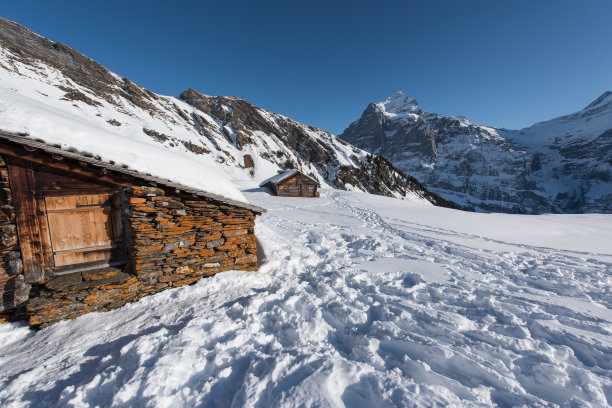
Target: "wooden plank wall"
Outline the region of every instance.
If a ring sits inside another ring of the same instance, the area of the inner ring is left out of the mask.
[[[296,197],[300,196],[309,197],[317,197],[317,184],[309,178],[299,173],[291,177],[278,183],[276,193],[280,196],[285,196]]]

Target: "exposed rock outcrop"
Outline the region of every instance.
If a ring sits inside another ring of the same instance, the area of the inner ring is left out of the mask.
[[[612,212],[612,186],[610,178],[612,159],[612,94],[607,92],[583,110],[574,114],[538,124],[519,132],[476,125],[459,116],[449,117],[427,112],[420,108],[415,100],[399,92],[379,103],[370,103],[359,119],[351,124],[339,137],[369,152],[386,157],[399,169],[418,178],[428,189],[467,208],[482,211],[533,213],[560,212]]]

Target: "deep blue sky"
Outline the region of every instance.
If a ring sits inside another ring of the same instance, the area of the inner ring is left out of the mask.
[[[463,114],[475,123],[516,128],[579,110],[612,86],[612,0],[539,1],[358,1],[129,1],[12,1],[2,1],[1,16],[15,21],[52,40],[61,42],[96,60],[113,71],[157,93],[176,95],[188,87],[210,95],[235,95],[261,107],[338,134],[360,115],[370,101],[380,101],[399,89],[418,100],[423,109],[448,115]]]

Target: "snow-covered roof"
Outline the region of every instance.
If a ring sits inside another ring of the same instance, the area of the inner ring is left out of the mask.
[[[132,176],[139,179],[177,189],[187,193],[224,203],[230,205],[248,209],[262,214],[267,211],[263,208],[239,201],[217,194],[193,188],[168,179],[164,179],[134,170],[125,165],[118,165],[103,161],[99,157],[92,157],[90,153],[79,152],[74,149],[63,149],[59,147],[50,145],[41,140],[37,140],[29,137],[25,134],[20,134],[12,133],[0,130],[0,140],[6,140],[21,145],[40,150],[51,155],[59,155],[66,158],[78,160],[85,163],[112,171]]]
[[[58,154],[64,154],[71,151],[90,153],[82,156],[96,156],[99,160],[99,165],[108,168],[113,163],[118,171],[127,169],[142,179],[149,177],[155,178],[158,183],[168,185],[173,184],[182,185],[182,190],[192,190],[202,196],[247,208],[252,208],[242,193],[234,186],[229,177],[205,156],[196,159],[191,156],[170,150],[154,142],[136,139],[104,128],[86,118],[80,117],[74,113],[63,110],[56,106],[36,100],[17,91],[0,86],[0,129],[9,134],[26,134],[31,136],[22,140],[38,141],[42,142],[41,149],[55,148]],[[264,210],[256,206],[258,212]]]
[[[299,171],[295,169],[291,169],[293,170],[288,170],[282,173],[280,173],[261,182],[259,186],[261,187],[266,185],[270,183],[275,184],[279,183],[287,179],[297,173],[299,173]]]

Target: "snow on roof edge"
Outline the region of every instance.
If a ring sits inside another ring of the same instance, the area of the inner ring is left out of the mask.
[[[168,179],[164,179],[134,170],[130,168],[113,164],[91,157],[83,155],[77,152],[52,146],[43,141],[34,139],[27,134],[14,133],[5,131],[0,128],[0,138],[10,141],[14,143],[27,146],[41,150],[51,154],[58,154],[64,157],[81,161],[124,174],[130,175],[148,181],[158,183],[165,186],[178,189],[192,194],[227,204],[251,210],[258,213],[264,213],[268,211],[261,207],[239,201],[217,194],[186,186]]]
[[[261,182],[259,185],[261,187],[269,183],[273,183],[275,184],[280,182],[286,179],[299,172],[300,171],[296,169],[292,169],[284,172],[271,177]]]

